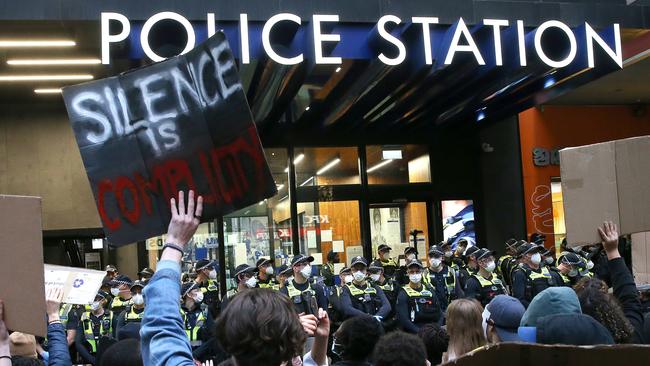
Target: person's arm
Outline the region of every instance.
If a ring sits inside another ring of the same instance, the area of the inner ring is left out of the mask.
[[[180,312],[180,264],[183,253],[175,249],[167,247],[163,250],[156,272],[144,290],[147,305],[145,309],[140,332],[143,363],[146,366],[175,365],[190,366],[194,365],[189,341],[184,330]],[[185,247],[196,231],[199,224],[202,211],[202,196],[194,203],[194,192],[190,191],[188,197],[188,203],[186,212],[183,192],[179,192],[177,206],[175,198],[171,199],[171,218],[167,235],[167,243],[171,243],[181,248]]]
[[[63,298],[63,292],[62,288],[48,288],[46,292],[46,306],[48,321],[47,334],[48,340],[49,366],[70,366],[72,363],[68,348],[68,344],[64,328],[60,320],[59,313],[60,304]]]
[[[314,337],[314,342],[310,352],[309,352],[303,356],[303,366],[327,366],[327,348],[330,329],[330,322],[326,311],[319,307],[318,314],[318,318],[310,314],[306,315],[302,314],[300,317],[301,322],[307,334]]]
[[[9,334],[4,321],[4,304],[2,300],[0,300],[0,366],[12,366],[12,362],[11,358]]]
[[[644,317],[641,306],[638,292],[633,277],[620,254],[618,248],[618,231],[616,225],[610,222],[605,222],[602,228],[598,229],[603,241],[603,246],[608,259],[608,267],[612,283],[614,296],[619,300],[622,309],[626,317],[635,329],[635,343],[642,343],[644,340]]]
[[[79,325],[77,329],[77,333],[75,341],[75,347],[77,351],[87,363],[95,364],[95,359],[94,357],[85,346],[85,341],[83,327],[83,322],[80,321]]]
[[[401,326],[404,331],[411,333],[418,333],[419,327],[412,323],[410,317],[408,306],[408,296],[405,291],[400,291],[397,298],[396,307],[396,314]]]
[[[340,301],[340,305],[342,313],[347,317],[351,317],[358,316],[367,315],[367,314],[353,307],[350,296],[351,296],[348,288],[344,287],[341,292]]]
[[[519,300],[526,309],[529,304],[525,297],[525,292],[526,280],[524,271],[520,270],[516,270],[513,274],[512,286],[513,296]]]
[[[388,316],[392,309],[387,297],[386,296],[383,290],[377,286],[374,286],[380,299],[381,305],[381,306],[376,315],[382,317],[382,319],[384,319]]]

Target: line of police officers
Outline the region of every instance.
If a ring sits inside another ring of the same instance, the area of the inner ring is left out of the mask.
[[[318,308],[327,309],[332,323],[332,335],[345,319],[366,314],[381,322],[387,331],[399,329],[415,334],[423,324],[434,322],[445,324],[444,314],[450,302],[459,298],[476,298],[484,307],[498,294],[511,294],[527,306],[538,293],[551,286],[573,286],[581,277],[594,275],[590,272],[590,252],[564,250],[557,259],[543,246],[543,236],[533,236],[531,242],[512,239],[506,242],[506,253],[495,262],[495,252],[469,245],[469,241],[461,239],[455,251],[445,242],[429,247],[427,263],[419,262],[416,248],[406,247],[403,254],[406,263],[400,267],[390,253],[392,249],[386,245],[379,245],[376,259],[370,263],[363,257],[352,257],[350,265],[339,270],[339,284],[335,279],[334,264],[340,261],[338,253],[328,252],[327,263],[319,269],[323,282],[313,281],[313,257],[301,254],[295,255],[289,265],[283,265],[274,270],[271,260],[262,258],[253,267],[247,264],[237,266],[233,274],[236,285],[220,300],[215,262],[199,260],[193,268],[194,279],[184,282],[181,287],[181,312],[190,344],[195,350],[208,340],[213,321],[219,313],[237,293],[250,288],[270,288],[288,295],[299,313],[317,314]],[[113,266],[107,266],[107,272],[109,277],[91,305],[81,308],[62,303],[61,318],[71,333],[76,330],[76,348],[85,362],[94,363],[100,339],[112,340],[138,336],[140,323],[145,307],[142,291],[153,271],[147,268],[139,273],[140,280],[133,282],[126,276],[119,275]]]

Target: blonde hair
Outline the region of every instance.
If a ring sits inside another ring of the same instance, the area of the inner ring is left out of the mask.
[[[483,346],[487,344],[482,327],[482,308],[479,302],[473,299],[460,299],[452,301],[447,309],[447,332],[449,336],[449,342],[447,356],[452,359],[458,358],[465,354]]]

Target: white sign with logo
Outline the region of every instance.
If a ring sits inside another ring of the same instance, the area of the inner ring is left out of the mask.
[[[58,266],[45,264],[44,271],[45,287],[62,287],[64,292],[63,303],[72,304],[89,304],[93,302],[107,272],[79,268]]]

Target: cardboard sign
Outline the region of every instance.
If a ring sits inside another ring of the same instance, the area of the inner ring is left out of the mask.
[[[563,201],[568,242],[570,246],[599,243],[601,239],[597,230],[606,219],[617,223],[621,235],[650,231],[650,158],[650,136],[646,136],[560,150]]]
[[[8,329],[44,337],[46,333],[46,309],[43,270],[43,249],[41,218],[41,199],[37,197],[11,196],[0,195],[0,247],[2,251],[0,258],[0,276],[3,280],[0,286],[0,298],[4,303],[4,319]]]
[[[555,365],[589,366],[600,365],[616,365],[639,364],[640,360],[646,360],[650,358],[650,346],[638,345],[590,346],[577,346],[507,343],[493,345],[488,348],[473,352],[445,365],[470,366],[494,365],[503,364],[506,359],[508,365],[546,366]]]
[[[44,272],[45,288],[58,287],[63,288],[64,295],[63,299],[63,303],[72,304],[92,304],[105,276],[107,272],[80,268],[51,265],[44,265]]]
[[[115,245],[131,243],[165,233],[170,217],[169,200],[179,191],[191,189],[204,196],[203,222],[273,196],[276,190],[238,74],[231,50],[223,32],[218,33],[186,54],[114,77],[64,88],[63,94],[70,119],[108,240]]]

